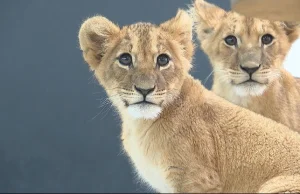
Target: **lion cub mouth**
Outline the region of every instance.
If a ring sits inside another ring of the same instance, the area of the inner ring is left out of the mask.
[[[134,118],[137,119],[146,119],[146,120],[150,119],[154,119],[158,117],[162,111],[162,107],[160,105],[147,101],[141,101],[136,103],[128,105],[127,108],[128,113]]]
[[[256,85],[256,84],[260,85],[263,84],[257,81],[252,79],[249,79],[237,85],[251,86]]]
[[[157,104],[144,100],[139,102],[137,102],[130,105],[139,105],[137,104],[144,105],[154,105],[159,106]]]
[[[163,108],[162,108],[164,100],[162,98],[160,101],[156,101],[154,102],[149,98],[150,99],[143,98],[145,99],[140,99],[140,101],[135,102],[131,102],[124,99],[123,100],[126,110],[129,115],[130,116],[136,119],[154,119],[158,117],[162,111]]]
[[[239,96],[243,97],[250,96],[259,96],[263,94],[266,89],[267,86],[264,84],[252,79],[250,79],[248,80],[243,82],[235,85],[234,86],[235,93]]]

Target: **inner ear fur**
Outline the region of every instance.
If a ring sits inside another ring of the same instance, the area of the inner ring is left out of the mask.
[[[94,16],[84,21],[80,28],[78,37],[79,39],[80,48],[83,52],[83,56],[85,60],[89,65],[92,70],[93,70],[98,66],[102,59],[109,45],[113,38],[117,36],[121,29],[116,25],[106,18],[101,16]]]
[[[282,22],[284,28],[288,37],[290,42],[292,43],[299,38],[300,34],[300,22],[290,22],[284,21],[286,22]]]
[[[193,21],[189,14],[185,11],[179,9],[175,17],[163,23],[159,26],[161,30],[166,32],[173,39],[180,43],[182,47],[185,56],[190,62],[192,59],[192,57],[194,53],[193,34]]]
[[[227,12],[219,7],[218,7],[203,0],[195,0],[193,5],[190,9],[190,11],[193,17],[198,37],[200,41],[204,39],[214,31],[214,29],[227,14]]]

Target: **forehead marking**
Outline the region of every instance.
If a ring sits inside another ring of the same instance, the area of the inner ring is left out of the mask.
[[[245,26],[247,30],[247,35],[250,36],[251,36],[252,31],[253,29],[252,30],[254,22],[253,18],[247,17],[246,18]]]
[[[136,59],[138,62],[137,66],[143,66],[147,64],[150,60],[152,65],[153,61],[153,53],[157,52],[157,43],[155,31],[156,27],[154,25],[147,23],[138,23],[129,27],[129,32],[131,37],[132,49],[133,54],[136,55]]]

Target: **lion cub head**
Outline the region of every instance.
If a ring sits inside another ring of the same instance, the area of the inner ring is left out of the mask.
[[[289,22],[272,22],[265,20],[254,18],[245,17],[234,12],[227,12],[216,6],[208,3],[202,0],[196,0],[192,9],[198,38],[200,40],[202,49],[209,57],[213,67],[214,73],[214,86],[234,93],[239,96],[255,96],[262,95],[266,88],[274,81],[280,79],[283,61],[292,44],[297,38],[299,34],[299,24]]]
[[[189,70],[194,48],[192,41],[192,20],[186,12],[179,10],[176,17],[157,26],[149,23],[138,23],[120,28],[104,17],[97,16],[87,19],[82,25],[79,32],[79,40],[81,49],[85,60],[89,65],[99,82],[105,89],[111,101],[117,108],[121,114],[129,115],[135,118],[152,119],[157,117],[161,112],[164,106],[172,102],[178,95],[184,79]]]

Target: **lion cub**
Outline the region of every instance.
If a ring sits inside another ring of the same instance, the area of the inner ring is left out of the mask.
[[[300,30],[300,25],[295,23],[279,22],[272,22],[255,18],[251,18],[240,15],[234,12],[227,12],[218,7],[201,0],[196,0],[192,9],[194,17],[196,29],[201,45],[202,49],[208,56],[213,67],[214,78],[212,90],[220,96],[233,103],[251,110],[264,116],[272,119],[300,132],[300,79],[296,79],[282,67],[284,59],[292,44],[298,37]]]
[[[84,58],[100,83],[105,89],[113,104],[117,109],[122,120],[122,140],[124,149],[130,158],[139,176],[155,190],[161,192],[265,192],[300,191],[300,135],[284,126],[247,110],[230,103],[204,88],[201,83],[193,78],[188,74],[193,53],[192,30],[192,20],[186,12],[180,10],[174,18],[158,26],[147,23],[139,23],[120,28],[102,16],[91,17],[82,24],[79,34],[79,39]]]

